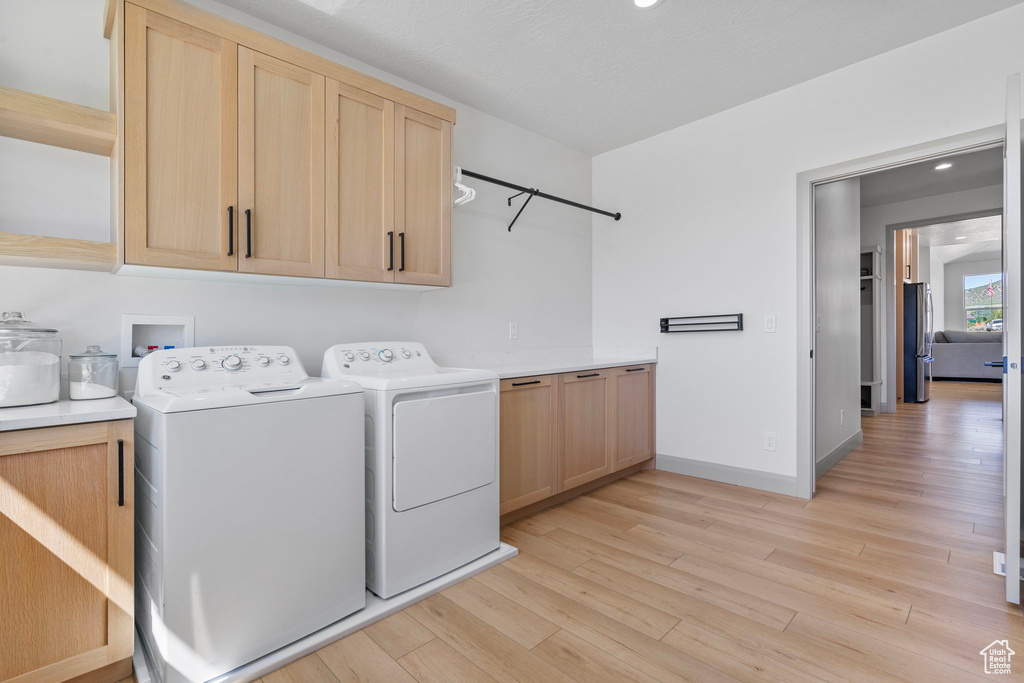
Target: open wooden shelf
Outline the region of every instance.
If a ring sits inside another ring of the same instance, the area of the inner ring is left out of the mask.
[[[0,135],[106,156],[111,156],[117,133],[116,114],[0,86]]]
[[[117,247],[115,243],[98,242],[65,238],[46,237],[8,233],[0,233],[0,265],[27,266],[101,271],[110,272],[116,264]]]

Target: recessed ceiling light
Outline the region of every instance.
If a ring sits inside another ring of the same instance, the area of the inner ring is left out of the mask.
[[[662,0],[633,0],[635,6],[641,9],[650,9],[660,4],[661,4]]]
[[[958,236],[954,238],[957,240],[964,240],[968,238],[965,236]]]
[[[947,162],[943,162],[935,166],[935,170],[944,170],[948,169],[952,167],[952,163]]]

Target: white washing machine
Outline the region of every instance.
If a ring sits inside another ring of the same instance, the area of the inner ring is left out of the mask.
[[[154,678],[165,683],[210,680],[295,641],[362,608],[365,604],[363,484],[363,395],[356,383],[309,378],[291,348],[276,346],[241,346],[158,350],[140,360],[134,403],[138,409],[135,437],[136,487],[136,622],[151,659]]]
[[[498,418],[499,410],[499,385],[497,375],[491,371],[437,367],[422,344],[407,342],[378,342],[336,345],[325,353],[322,376],[355,381],[365,389],[366,507],[366,587],[384,599],[424,583],[499,548]]]

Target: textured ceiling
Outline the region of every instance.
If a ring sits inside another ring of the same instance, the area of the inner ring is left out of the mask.
[[[943,160],[933,160],[895,168],[863,176],[861,180],[861,207],[869,207],[1001,184],[1003,171],[1002,147],[997,147],[951,157]],[[952,168],[941,170],[935,168],[941,161],[952,163]]]
[[[946,263],[1001,259],[1002,237],[1001,233],[1002,219],[1001,215],[936,224],[913,229],[919,238],[921,246],[929,247],[942,263]]]
[[[660,133],[1017,4],[1020,0],[669,0],[650,10],[639,10],[628,0],[220,0],[224,3],[449,97],[586,152],[597,154]]]

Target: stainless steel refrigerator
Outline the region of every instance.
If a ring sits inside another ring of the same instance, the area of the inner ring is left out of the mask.
[[[926,283],[904,283],[903,312],[904,337],[903,346],[904,372],[904,394],[903,399],[905,403],[921,403],[929,400],[933,347],[934,341],[932,295],[930,286]]]

